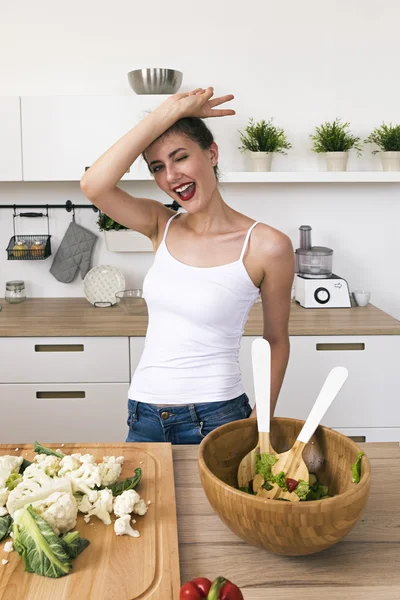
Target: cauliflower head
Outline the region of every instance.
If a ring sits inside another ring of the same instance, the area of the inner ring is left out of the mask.
[[[68,478],[71,482],[73,492],[81,492],[89,495],[94,488],[101,486],[101,476],[99,464],[97,465],[93,456],[89,454],[82,455],[78,453],[77,454],[67,455],[62,458],[60,462],[60,469],[58,472],[58,476]]]
[[[114,507],[114,512],[116,516],[121,517],[127,514],[134,513],[140,515],[146,514],[148,508],[145,502],[135,490],[126,490],[120,495],[115,498]]]
[[[80,512],[87,514],[89,518],[92,516],[97,516],[103,523],[107,525],[111,524],[111,519],[110,514],[113,508],[113,496],[111,491],[107,488],[99,491],[92,491],[90,498],[86,493],[78,503],[78,508]]]
[[[52,477],[56,476],[59,472],[60,468],[61,459],[53,455],[37,454],[35,460],[41,468],[45,470],[46,474]]]
[[[12,473],[18,473],[21,465],[23,461],[23,457],[13,456],[5,455],[7,456],[0,456],[0,488],[6,487],[6,482]]]
[[[113,456],[103,456],[103,462],[99,464],[99,468],[101,476],[101,485],[105,487],[111,485],[117,481],[121,473],[123,462],[124,464],[124,456],[117,457]]]
[[[68,532],[75,527],[77,520],[77,503],[74,496],[65,492],[55,492],[46,498],[32,503],[32,507],[36,513],[40,514],[49,524],[57,535]]]
[[[9,513],[14,519],[14,514],[17,510],[35,502],[41,500],[48,498],[53,492],[63,492],[72,495],[72,491],[71,482],[65,478],[53,478],[46,474],[45,470],[38,465],[34,463],[26,468],[23,474],[23,479],[9,494],[6,506]]]
[[[117,536],[124,535],[129,535],[133,537],[140,537],[139,531],[133,529],[130,524],[130,516],[131,515],[127,514],[117,519],[114,523],[114,530]]]

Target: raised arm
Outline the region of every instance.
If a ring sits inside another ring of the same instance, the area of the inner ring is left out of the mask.
[[[175,94],[171,96],[107,150],[84,174],[80,183],[81,188],[86,197],[102,211],[118,222],[153,239],[157,236],[159,219],[174,214],[160,202],[144,198],[135,197],[118,188],[117,184],[129,168],[144,150],[179,119],[190,116],[203,117],[225,116],[235,114],[235,110],[227,109],[215,109],[214,107],[232,99],[232,95],[211,99],[213,95],[213,87],[205,89],[199,88],[187,93]]]

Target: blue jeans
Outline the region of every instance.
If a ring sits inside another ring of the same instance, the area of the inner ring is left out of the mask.
[[[252,411],[246,393],[236,398],[228,401],[191,404],[183,406],[167,406],[163,407],[133,400],[128,400],[128,422],[129,430],[126,442],[169,442],[173,444],[199,444],[206,435],[218,427],[229,422],[249,417]]]

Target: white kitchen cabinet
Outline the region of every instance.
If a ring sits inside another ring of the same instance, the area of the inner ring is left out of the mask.
[[[1,410],[0,433],[0,443],[32,443],[37,440],[43,443],[72,442],[76,443],[97,442],[124,442],[128,434],[127,419],[127,411],[128,383],[90,384],[36,384],[0,384],[0,404]]]
[[[20,97],[0,97],[0,181],[22,181],[21,132],[20,103]]]
[[[130,378],[129,363],[129,348],[128,337],[46,337],[40,338],[30,337],[22,338],[0,338],[0,383],[74,382],[128,382]]]
[[[367,441],[400,441],[400,404],[392,392],[400,387],[400,372],[398,366],[400,351],[400,336],[387,336],[294,336],[290,337],[291,349],[289,363],[274,415],[302,419],[306,419],[329,371],[336,366],[345,366],[349,372],[348,379],[324,417],[321,423],[351,436],[364,436]],[[246,392],[254,406],[254,393],[251,362],[251,344],[255,336],[242,337],[240,362]]]
[[[130,349],[130,359],[131,379],[139,363],[139,361],[143,352],[145,343],[145,337],[129,337]]]
[[[22,147],[24,170],[24,181],[79,181],[86,169],[113,144],[133,127],[150,111],[159,105],[168,96],[160,95],[133,95],[131,96],[63,96],[21,97],[22,131]],[[129,172],[122,178],[125,180],[149,177],[147,167],[141,156],[132,166]]]

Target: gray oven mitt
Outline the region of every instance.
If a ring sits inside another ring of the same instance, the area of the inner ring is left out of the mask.
[[[73,220],[70,224],[63,238],[57,251],[50,269],[50,273],[59,281],[65,283],[69,283],[73,281],[79,268],[83,280],[90,268],[90,264],[91,256],[97,236],[87,229],[77,224]]]

